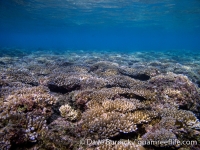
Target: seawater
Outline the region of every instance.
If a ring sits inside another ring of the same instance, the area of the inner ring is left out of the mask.
[[[170,0],[165,0],[161,1],[155,0],[151,1],[141,0],[124,0],[118,1],[102,0],[98,1],[88,0],[83,1],[79,0],[74,1],[70,0],[64,1],[60,0],[56,1],[52,0],[48,1],[42,0],[31,0],[27,1],[21,0],[1,0],[0,5],[0,33],[0,44],[2,47],[43,48],[59,49],[88,50],[115,50],[119,51],[150,50],[154,50],[158,51],[163,50],[179,49],[199,50],[200,28],[199,26],[200,22],[199,8],[200,4],[199,0],[194,0],[189,2],[181,0],[176,1]]]
[[[200,33],[200,0],[69,0],[0,0],[0,149],[5,150],[86,150],[116,150],[120,149],[127,150],[156,150],[160,149],[175,150],[200,150],[200,144]]]

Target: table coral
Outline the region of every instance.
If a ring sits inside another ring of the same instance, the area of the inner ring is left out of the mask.
[[[15,91],[5,98],[5,100],[3,104],[0,108],[1,112],[0,113],[0,118],[4,117],[5,115],[9,114],[10,111],[21,112],[31,112],[34,114],[41,114],[45,116],[50,116],[52,112],[52,104],[56,102],[56,98],[54,96],[50,95],[48,90],[47,88],[38,86],[38,87],[27,88],[23,88]]]
[[[13,71],[8,71],[7,74],[8,78],[15,81],[20,81],[20,82],[36,86],[39,84],[37,79],[31,74],[27,71],[23,71],[19,70],[15,71],[17,70],[11,70]]]
[[[177,105],[182,108],[188,109],[193,111],[197,111],[200,106],[199,107],[200,100],[199,93],[198,89],[195,84],[194,84],[185,76],[181,75],[177,75],[173,73],[168,73],[164,75],[159,75],[154,77],[148,81],[148,87],[153,89],[156,90],[157,95],[157,99],[159,99],[166,103],[168,103],[175,106]]]
[[[177,140],[177,137],[176,136],[172,131],[164,129],[164,128],[159,129],[161,130],[156,130],[152,132],[148,132],[142,136],[142,139],[145,145],[147,145],[149,144],[147,143],[152,143],[150,144],[149,145],[153,145],[158,147],[162,147],[171,146],[170,140],[175,140],[173,141]]]
[[[171,109],[163,109],[161,113],[160,111],[161,115],[161,117],[171,117],[182,123],[184,125],[190,128],[200,129],[200,123],[199,121],[195,115],[195,114],[190,111],[182,110],[178,110],[173,108]]]
[[[133,103],[132,101],[132,105],[128,105],[126,101],[118,99],[115,104],[115,99],[113,102],[109,100],[101,102],[103,103],[101,104],[94,104],[87,110],[82,114],[82,121],[80,125],[82,128],[85,134],[90,135],[97,138],[107,138],[117,136],[120,132],[125,133],[133,132],[137,130],[137,124],[146,123],[151,120],[151,116],[152,117],[148,111],[136,111],[130,112],[135,109],[134,108],[130,109],[134,102]],[[138,101],[135,101],[136,105]]]

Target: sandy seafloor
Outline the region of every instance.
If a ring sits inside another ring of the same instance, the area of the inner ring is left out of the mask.
[[[101,51],[67,50],[62,51],[41,49],[28,51],[24,49],[10,48],[1,48],[0,55],[0,149],[5,150],[66,150],[70,149],[79,150],[146,150],[175,149],[182,150],[200,150],[200,123],[198,119],[200,118],[200,52],[196,51],[183,50],[155,51],[114,52],[105,50]]]

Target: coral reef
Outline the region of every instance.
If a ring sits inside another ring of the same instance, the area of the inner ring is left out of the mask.
[[[151,120],[154,116],[150,112],[142,110],[132,111],[136,109],[135,105],[140,105],[138,101],[137,100],[129,101],[122,99],[117,99],[115,100],[104,100],[100,103],[99,101],[93,101],[88,102],[89,108],[88,106],[89,109],[85,111],[82,115],[82,119],[80,125],[83,131],[84,131],[83,134],[90,136],[92,136],[92,138],[100,138],[100,139],[104,138],[108,138],[116,136],[121,133],[126,133],[133,132],[137,130],[137,124],[146,123]]]
[[[198,111],[199,107],[199,104],[200,100],[198,88],[185,76],[183,75],[177,75],[173,73],[169,72],[169,73],[156,76],[149,80],[149,85],[146,85],[150,88],[154,88],[152,89],[156,90],[157,95],[157,99],[159,99],[163,101],[163,103],[166,103],[171,105],[172,106],[186,109],[194,111]]]
[[[12,111],[21,113],[28,112],[32,112],[32,114],[42,115],[46,116],[50,116],[52,113],[52,106],[55,102],[56,104],[56,98],[48,93],[48,89],[42,86],[36,86],[38,87],[27,88],[23,88],[15,91],[6,97],[3,103],[0,107],[0,118],[5,118],[3,117],[7,115]]]
[[[59,109],[60,112],[62,117],[66,118],[68,120],[73,121],[78,119],[80,115],[79,112],[75,111],[77,110],[72,109],[72,107],[70,105],[66,104],[67,105],[62,105]]]
[[[51,77],[50,78],[47,84],[48,84],[48,86],[51,91],[63,93],[68,93],[75,90],[91,88],[100,88],[105,86],[107,81],[101,78],[93,77],[92,75],[84,73],[78,74],[80,73],[70,73],[68,74],[60,74],[58,75],[56,74]]]
[[[48,89],[41,86],[36,87],[28,88],[23,88],[16,90],[12,92],[7,96],[5,98],[1,103],[0,110],[0,126],[1,138],[0,136],[1,141],[0,148],[3,149],[9,149],[13,147],[13,146],[18,147],[22,145],[28,145],[31,143],[35,143],[43,138],[48,129],[46,124],[46,120],[53,114],[52,105],[56,102],[56,98],[48,93]]]
[[[182,123],[182,124],[191,128],[200,129],[200,123],[198,119],[196,117],[191,111],[181,110],[173,109],[173,108],[171,109],[164,109],[159,113],[161,113],[161,117],[171,117],[175,119],[177,119],[175,120]]]
[[[200,147],[200,123],[199,119],[200,109],[200,93],[198,81],[200,81],[199,75],[200,63],[189,54],[189,58],[182,61],[171,53],[137,52],[127,54],[123,54],[104,52],[85,52],[81,51],[77,52],[72,51],[60,52],[47,52],[44,50],[38,50],[29,55],[22,50],[19,57],[8,53],[4,55],[0,55],[0,130],[0,149],[10,150],[14,149],[19,150],[33,150],[37,149],[46,150],[64,150],[68,149],[81,150],[89,149],[102,150],[106,149],[115,150],[125,149],[139,150],[170,149],[168,150],[197,149]],[[198,142],[194,145],[170,144],[168,140],[186,141],[190,140]],[[101,142],[97,143],[87,144],[82,141],[89,139]],[[152,143],[149,145],[143,141],[163,141],[163,143]],[[109,142],[113,144],[106,144],[105,141]]]
[[[37,79],[28,72],[26,71],[16,70],[12,70],[14,71],[8,71],[7,74],[7,78],[14,81],[19,81],[23,83],[30,84],[36,86],[38,85],[38,83]]]
[[[45,135],[48,129],[47,124],[46,126],[46,121],[44,118],[44,117],[37,116],[33,116],[29,113],[26,114],[24,113],[9,112],[11,113],[9,114],[3,118],[0,119],[1,123],[0,122],[1,127],[0,132],[0,140],[1,140],[0,144],[0,148],[3,149],[8,150],[14,148],[20,147],[27,144],[35,143],[41,140]]]
[[[172,131],[164,129],[165,128],[161,128],[161,129],[153,131],[154,132],[148,132],[144,135],[142,136],[142,140],[145,142],[153,142],[152,146],[153,145],[159,147],[164,147],[171,146],[171,143],[167,141],[171,140],[175,140],[173,141],[177,140],[177,137],[176,136]],[[177,146],[176,144],[175,146]]]
[[[89,90],[82,90],[76,91],[74,92],[74,96],[72,97],[73,101],[74,101],[79,104],[81,102],[86,101],[84,102],[89,101],[95,100],[100,101],[110,99],[122,98],[131,99],[145,100],[151,99],[152,100],[154,99],[155,93],[150,91],[150,90],[143,88],[145,89],[138,89],[136,85],[136,89],[122,88],[117,87],[109,88],[103,88],[99,90],[93,90],[95,89]]]
[[[193,140],[197,142],[200,135],[200,132],[197,131],[200,129],[200,123],[199,121],[194,114],[190,111],[183,110],[179,110],[174,108],[169,108],[171,109],[164,109],[160,112],[162,119],[157,123],[152,126],[150,125],[146,127],[146,129],[147,133],[146,133],[142,136],[142,140],[147,142],[154,141],[153,145],[159,147],[167,147],[165,146],[180,147],[182,143],[178,143],[174,142],[172,145],[172,141],[177,141],[175,140],[182,141],[186,141],[188,137]]]
[[[48,130],[46,133],[46,135],[44,139],[43,137],[43,142],[40,144],[34,146],[38,149],[46,149],[59,150],[74,149],[78,149],[79,147],[80,141],[80,137],[78,137],[75,131],[76,131],[76,124],[75,124],[70,121],[68,121],[64,118],[60,117],[56,119],[48,125]]]

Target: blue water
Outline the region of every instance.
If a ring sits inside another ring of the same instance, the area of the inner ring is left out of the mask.
[[[179,49],[200,50],[200,0],[161,0],[79,0],[0,0],[0,47],[37,48],[63,49],[102,50],[116,50],[120,51],[145,50],[174,50]]]

